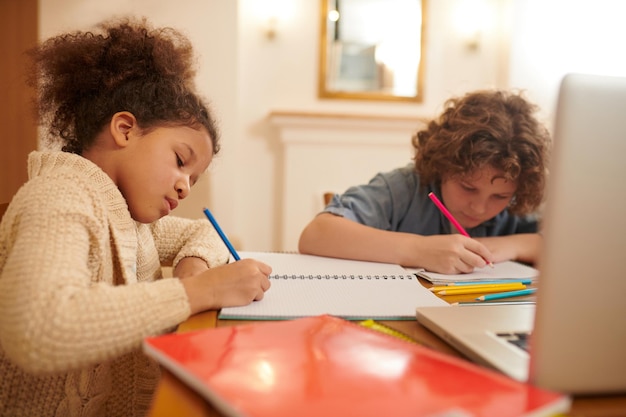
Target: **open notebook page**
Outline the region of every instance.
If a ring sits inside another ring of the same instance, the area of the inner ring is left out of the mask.
[[[254,302],[246,306],[223,308],[220,313],[220,319],[244,319],[248,320],[289,319],[327,314],[354,320],[368,319],[411,320],[415,319],[415,309],[419,306],[449,305],[422,286],[414,275],[398,265],[347,260],[291,253],[240,252],[240,258],[253,258],[266,263],[274,268],[270,278],[271,286],[262,300]]]

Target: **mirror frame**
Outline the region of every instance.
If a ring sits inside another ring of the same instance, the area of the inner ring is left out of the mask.
[[[426,16],[426,6],[427,0],[421,0],[422,18],[420,41],[420,57],[417,74],[417,93],[413,96],[400,96],[379,92],[353,92],[333,91],[328,89],[326,85],[328,61],[327,41],[326,37],[327,33],[327,22],[328,8],[329,0],[320,0],[320,8],[321,12],[320,17],[321,23],[320,28],[318,82],[318,97],[328,99],[348,99],[359,100],[384,101],[422,102],[424,97],[423,90],[425,59],[425,38],[427,21]]]

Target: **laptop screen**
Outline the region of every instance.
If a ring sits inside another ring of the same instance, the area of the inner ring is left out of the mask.
[[[544,227],[544,252],[538,266],[540,272],[535,325],[531,345],[530,381],[545,387],[574,392],[626,391],[626,363],[623,359],[626,339],[626,209],[626,78],[571,74],[562,79],[555,121],[553,157],[548,185]],[[559,340],[569,344],[552,343]]]

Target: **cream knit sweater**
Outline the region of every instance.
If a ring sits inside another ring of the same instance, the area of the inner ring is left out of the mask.
[[[208,221],[182,219],[168,216],[150,225],[139,224],[132,220],[124,199],[111,179],[97,166],[80,156],[61,152],[33,152],[29,158],[29,180],[14,197],[0,225],[0,416],[117,416],[130,417],[146,415],[159,375],[159,367],[140,352],[143,337],[169,331],[190,315],[190,307],[183,287],[176,278],[162,279],[160,265],[175,265],[184,256],[202,257],[210,266],[225,264],[229,253]]]

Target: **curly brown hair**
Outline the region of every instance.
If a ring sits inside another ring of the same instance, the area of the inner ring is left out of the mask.
[[[442,179],[470,175],[482,167],[490,166],[503,172],[506,180],[517,182],[516,194],[508,209],[512,214],[523,215],[537,210],[543,200],[551,145],[551,138],[549,132],[537,119],[533,114],[539,109],[527,100],[519,93],[486,90],[469,93],[464,96],[450,99],[445,104],[443,113],[415,135],[412,141],[415,150],[414,163],[422,184],[434,183],[441,184]]]
[[[205,103],[195,92],[194,81],[195,71],[192,66],[193,50],[190,41],[179,32],[171,28],[152,29],[145,19],[137,20],[125,18],[101,23],[97,27],[102,33],[94,31],[78,31],[53,37],[28,52],[34,63],[27,82],[38,90],[36,105],[40,124],[46,126],[49,142],[61,142],[64,151],[80,154],[92,145],[97,135],[116,112],[129,111],[136,117],[139,127],[146,132],[159,126],[185,126],[197,129],[204,127],[212,138],[214,155],[219,151],[219,140],[216,124]]]

